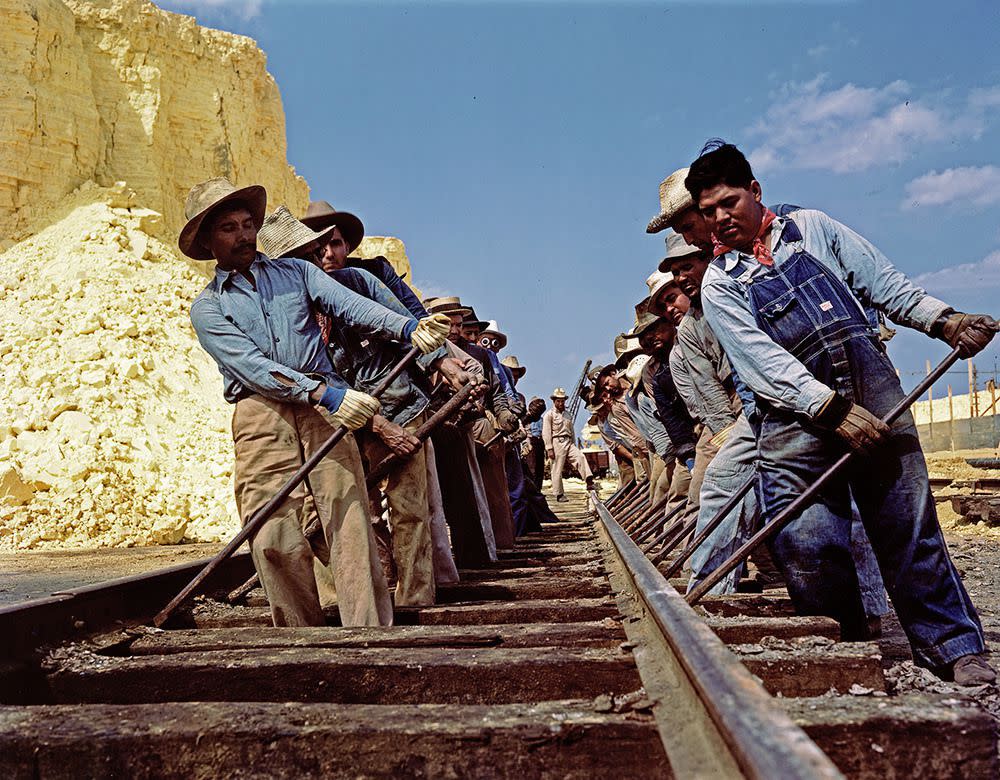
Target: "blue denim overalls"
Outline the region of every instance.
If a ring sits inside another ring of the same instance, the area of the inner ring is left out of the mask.
[[[911,413],[907,412],[893,424],[893,436],[870,457],[855,456],[850,466],[821,493],[818,500],[772,540],[772,553],[784,572],[792,599],[800,613],[829,615],[841,621],[845,636],[864,635],[859,622],[864,619],[850,547],[851,495],[856,501],[891,599],[911,645],[916,663],[933,667],[946,665],[962,655],[984,652],[983,628],[949,556],[938,524],[925,462]],[[761,330],[800,361],[812,375],[842,395],[881,418],[904,396],[894,369],[872,329],[868,316],[843,280],[804,249],[799,228],[787,217],[780,242],[799,245],[791,255],[745,285],[745,294]],[[791,411],[776,408],[759,396],[756,401],[759,418],[760,494],[765,518],[772,518],[813,482],[844,452],[844,446],[833,433],[816,428]],[[725,271],[723,257],[713,261]],[[738,266],[729,275],[739,276]]]

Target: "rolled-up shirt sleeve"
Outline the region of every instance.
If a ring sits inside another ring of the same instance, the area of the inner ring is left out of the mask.
[[[759,328],[753,313],[738,284],[714,265],[710,265],[705,275],[702,288],[702,300],[706,317],[737,374],[751,391],[776,407],[794,411],[812,419],[832,393],[832,389],[812,376],[803,364],[790,353],[775,342]]]
[[[821,231],[831,251],[841,265],[847,283],[865,304],[870,304],[881,310],[895,323],[929,333],[934,322],[949,308],[947,304],[930,295],[895,267],[884,254],[862,236],[822,212],[805,212]]]
[[[234,379],[253,392],[278,401],[309,403],[309,394],[319,386],[320,382],[286,366],[280,364],[267,357],[248,336],[226,318],[217,302],[210,298],[199,298],[193,303],[190,313],[191,320],[200,343],[216,362],[225,379]],[[282,377],[286,382],[279,381],[278,377]]]
[[[698,409],[701,420],[716,434],[736,420],[730,396],[722,381],[731,374],[725,354],[713,355],[711,360],[705,349],[705,345],[699,338],[695,328],[682,321],[677,337],[678,358],[687,374],[689,385],[684,385],[674,372],[674,359],[672,350],[670,365],[678,390],[691,408],[687,393],[691,395]],[[700,323],[707,328],[708,323]]]

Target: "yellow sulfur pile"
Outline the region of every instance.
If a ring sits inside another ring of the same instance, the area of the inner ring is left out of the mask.
[[[58,222],[0,255],[0,358],[3,368],[0,422],[0,548],[126,545],[214,539],[229,535],[238,527],[231,490],[232,444],[227,430],[230,410],[221,397],[221,381],[215,365],[198,346],[187,316],[190,303],[206,283],[205,275],[178,258],[162,234],[163,220],[155,212],[124,207],[130,196],[124,189],[102,191],[90,184],[73,196],[78,203]]]

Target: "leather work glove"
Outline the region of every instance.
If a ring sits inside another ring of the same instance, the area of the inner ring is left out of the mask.
[[[866,409],[833,392],[813,420],[814,424],[833,432],[853,450],[867,456],[891,435],[891,428],[885,423]]]
[[[968,358],[974,356],[988,345],[1000,327],[1000,323],[988,315],[968,314],[957,312],[951,312],[941,316],[936,324],[940,323],[940,330],[939,337],[953,347],[959,347],[959,354],[961,358]]]
[[[365,426],[380,409],[380,402],[375,398],[367,394],[351,389],[346,390],[342,399],[337,405],[335,398],[340,394],[335,394],[333,388],[328,387],[319,403],[331,412],[331,421],[336,425],[342,425],[352,431],[357,430]]]
[[[710,443],[717,448],[721,447],[728,439],[731,432],[735,426],[735,421],[719,431],[710,439]]]
[[[437,349],[443,345],[450,331],[450,321],[448,317],[442,314],[435,314],[424,318],[420,319],[410,338],[412,344],[420,349],[422,353],[427,354]]]

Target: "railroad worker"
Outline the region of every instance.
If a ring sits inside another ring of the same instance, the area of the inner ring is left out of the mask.
[[[474,308],[470,307],[468,313],[464,315],[461,330],[462,339],[466,342],[472,344],[478,344],[480,336],[483,330],[489,323],[479,319],[475,312]]]
[[[239,188],[219,177],[192,187],[184,209],[188,220],[177,241],[182,252],[195,259],[216,261],[215,275],[191,306],[191,321],[201,344],[217,363],[224,380],[224,397],[234,405],[235,485],[238,508],[245,519],[266,503],[314,450],[324,443],[340,424],[354,431],[366,425],[379,408],[377,399],[347,387],[330,363],[311,307],[318,309],[337,325],[359,325],[388,338],[409,341],[427,353],[441,345],[446,332],[439,319],[403,317],[332,282],[315,266],[298,259],[271,260],[257,251],[257,233],[263,222],[266,194],[262,186]],[[305,494],[311,494],[329,547],[343,626],[391,624],[391,605],[363,499],[360,457],[353,436],[345,436],[251,540],[253,560],[270,603],[274,625],[323,625],[324,621],[313,571],[313,552],[303,532]]]
[[[616,362],[603,369],[598,379],[598,387],[602,396],[609,403],[609,413],[606,421],[616,440],[624,444],[629,450],[635,479],[639,481],[650,479],[649,448],[646,437],[640,430],[629,411],[624,399],[628,384],[620,375],[625,369],[633,357],[641,353],[636,344],[634,349],[629,349],[629,341],[620,337],[615,339]]]
[[[618,489],[622,488],[631,483],[637,478],[633,465],[633,454],[627,443],[613,430],[608,419],[611,411],[612,401],[595,386],[586,402],[586,410],[592,413],[593,423],[598,429],[605,444],[610,452],[614,454],[618,469]],[[614,371],[613,365],[602,367],[602,371]]]
[[[349,212],[336,210],[326,201],[319,200],[310,202],[301,221],[313,230],[325,234],[321,257],[322,269],[330,273],[347,267],[360,268],[370,273],[382,282],[413,316],[419,319],[427,316],[427,312],[414,292],[398,274],[383,255],[370,259],[364,259],[350,256],[360,245],[364,237],[364,225],[357,216]]]
[[[575,432],[573,422],[564,414],[567,397],[564,388],[556,387],[550,397],[553,403],[553,408],[546,411],[542,417],[543,427],[543,439],[546,449],[546,454],[551,462],[551,478],[553,494],[558,502],[569,501],[564,494],[562,481],[564,464],[568,461],[584,480],[588,491],[594,489],[594,480],[593,475],[584,455],[575,445]]]
[[[634,329],[643,352],[651,357],[643,369],[642,378],[646,391],[655,401],[658,419],[662,422],[673,446],[679,473],[675,471],[672,481],[681,480],[685,487],[690,512],[696,511],[698,497],[691,487],[691,481],[696,462],[698,434],[693,420],[678,392],[670,371],[670,356],[676,337],[676,327],[670,319],[656,316],[647,310]]]
[[[764,517],[772,518],[821,475],[847,449],[858,454],[845,473],[833,479],[817,501],[771,541],[798,611],[837,617],[846,635],[857,635],[864,615],[849,550],[853,493],[916,662],[963,685],[992,682],[996,676],[984,658],[985,642],[978,616],[947,553],[931,497],[925,462],[911,414],[906,411],[891,428],[879,419],[904,397],[900,383],[860,303],[873,306],[897,323],[916,328],[959,348],[963,356],[973,356],[988,344],[998,327],[990,316],[959,313],[917,287],[868,241],[820,211],[801,209],[779,218],[762,204],[761,187],[741,151],[725,143],[705,152],[692,165],[685,183],[720,243],[700,289],[705,313],[740,379],[754,393],[759,417],[760,483]]]
[[[510,503],[503,449],[495,438],[499,432],[508,433],[514,430],[519,423],[512,399],[505,391],[499,375],[494,368],[490,352],[465,338],[465,334],[474,333],[477,338],[485,324],[477,319],[471,307],[461,307],[462,321],[458,324],[461,335],[455,343],[458,348],[479,362],[482,367],[487,388],[482,400],[482,413],[470,417],[467,424],[476,443],[476,453],[485,488],[497,549],[514,549],[515,525]],[[437,299],[430,307],[436,313],[449,304],[442,303],[445,299]],[[452,310],[449,316],[456,320],[459,316]]]
[[[497,560],[495,539],[489,504],[476,450],[476,444],[467,421],[483,415],[479,409],[465,413],[456,423],[441,426],[432,436],[437,456],[437,474],[441,490],[444,513],[450,530],[456,563],[462,568],[479,568]],[[444,296],[423,299],[424,308],[436,307],[436,312],[448,316],[450,324],[447,347],[450,355],[462,361],[464,369],[485,376],[483,365],[458,346],[462,341],[461,326],[468,309],[462,305],[459,297]]]
[[[528,436],[529,452],[527,463],[532,479],[537,486],[541,486],[544,479],[545,447],[542,437],[542,424],[541,420],[546,408],[544,400],[533,396],[527,403],[527,413],[524,421],[528,424]]]
[[[369,488],[369,505],[379,509],[373,511],[376,539],[386,552],[385,566],[396,581],[394,600],[395,606],[423,606],[435,603],[434,547],[428,496],[426,450],[414,433],[425,420],[431,390],[428,373],[439,372],[456,391],[472,379],[442,347],[423,356],[397,377],[381,395],[381,411],[372,417],[371,430],[359,430],[355,435],[368,471],[392,454],[403,458],[386,474],[384,491],[387,499],[391,529],[381,518],[381,492],[376,484]],[[407,351],[399,345],[352,326],[333,329],[327,321],[320,323],[334,369],[357,389],[366,390],[375,387]],[[269,258],[317,256],[314,248],[338,228],[330,225],[318,234],[293,217],[283,205],[266,218],[258,237],[259,246]],[[411,315],[385,284],[359,267],[342,267],[327,274],[341,285],[405,317]],[[323,599],[323,572],[316,574]],[[436,531],[447,536],[446,527]]]

